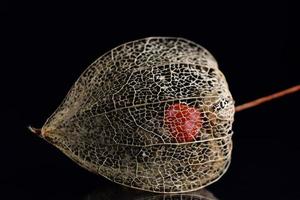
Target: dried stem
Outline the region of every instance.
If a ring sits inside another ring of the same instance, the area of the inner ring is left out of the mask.
[[[32,132],[38,135],[41,135],[41,129],[39,129],[29,126],[28,129]]]
[[[251,101],[241,105],[235,107],[235,111],[238,112],[249,108],[254,107],[261,104],[274,99],[284,96],[288,94],[294,93],[298,91],[300,91],[300,85],[297,85],[292,87],[275,93],[258,99]]]

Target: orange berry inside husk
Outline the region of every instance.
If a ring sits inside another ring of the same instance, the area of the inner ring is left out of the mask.
[[[183,103],[175,103],[177,104],[170,105],[165,111],[165,124],[166,124],[171,135],[176,141],[181,143],[184,142],[189,142],[194,141],[197,136],[198,136],[200,129],[202,126],[200,112],[197,108],[188,105]]]

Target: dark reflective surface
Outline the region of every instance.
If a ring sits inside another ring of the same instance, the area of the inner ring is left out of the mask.
[[[205,189],[200,190],[192,192],[185,193],[179,194],[163,194],[151,193],[133,190],[125,188],[117,187],[113,188],[109,188],[101,187],[90,193],[86,195],[83,199],[86,200],[113,200],[117,199],[120,200],[218,200],[211,192]]]

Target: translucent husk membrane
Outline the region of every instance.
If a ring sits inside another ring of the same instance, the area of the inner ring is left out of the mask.
[[[101,175],[117,183],[130,187],[153,192],[166,193],[184,192],[193,191],[204,187],[219,179],[225,172],[230,163],[232,144],[231,138],[232,134],[231,130],[234,113],[234,102],[230,93],[224,76],[218,68],[217,62],[207,50],[197,44],[182,38],[152,37],[130,42],[119,46],[106,53],[89,66],[79,78],[69,92],[62,103],[41,129],[41,136],[51,143],[84,168]],[[165,116],[165,110],[175,103],[184,104],[197,109],[201,116],[201,127],[191,142],[178,141],[174,135],[170,133],[169,123]]]

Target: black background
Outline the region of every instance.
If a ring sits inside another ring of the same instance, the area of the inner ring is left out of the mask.
[[[168,2],[142,1],[133,3],[125,2],[116,2],[85,5],[79,3],[61,4],[1,3],[1,102],[1,129],[0,134],[1,152],[0,191],[2,196],[9,195],[9,199],[20,197],[24,199],[83,199],[95,190],[101,193],[109,193],[116,190],[117,186],[102,178],[94,175],[79,167],[56,149],[29,132],[27,126],[41,127],[47,118],[55,109],[84,69],[102,54],[114,47],[125,42],[149,36],[173,36],[184,37],[202,45],[214,55],[227,79],[237,105],[294,85],[299,84],[299,71],[289,47],[294,43],[290,38],[289,4],[285,1],[264,3],[260,1],[242,2],[204,3],[204,1],[192,2],[186,0],[180,2],[172,1]],[[297,187],[299,148],[297,139],[299,134],[299,93],[290,95],[255,108],[235,114],[234,128],[234,145],[232,165],[229,170],[220,181],[207,188],[220,199],[291,199],[300,196]],[[125,194],[117,198],[121,199],[127,198]]]

